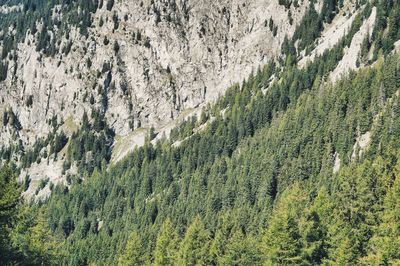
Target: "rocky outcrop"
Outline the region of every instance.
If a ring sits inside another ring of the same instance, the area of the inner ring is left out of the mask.
[[[8,79],[1,84],[0,97],[5,100],[1,107],[0,113],[10,107],[19,118],[23,128],[27,130],[26,135],[21,137],[25,143],[32,143],[36,137],[47,133],[50,129],[46,122],[57,114],[60,124],[71,116],[78,125],[84,110],[95,108],[103,110],[109,123],[115,130],[117,135],[127,135],[136,127],[162,126],[175,118],[184,110],[213,100],[224,92],[233,82],[240,82],[252,72],[280,53],[280,46],[285,35],[290,36],[309,4],[306,0],[300,7],[292,10],[293,24],[289,24],[288,11],[276,1],[242,1],[236,0],[220,2],[204,0],[200,1],[116,1],[112,11],[107,11],[105,6],[94,15],[94,27],[89,29],[89,37],[85,38],[75,29],[71,28],[68,41],[64,36],[59,47],[71,47],[69,54],[60,53],[53,57],[45,57],[35,50],[36,36],[28,34],[24,43],[19,45],[17,65],[10,64]],[[271,17],[277,29],[276,36],[269,30],[268,23]],[[25,106],[26,98],[33,95],[33,105]],[[113,17],[118,17],[118,28],[114,24]],[[54,15],[58,15],[59,6],[54,9]],[[115,51],[116,42],[119,48]],[[95,102],[90,103],[91,97]]]
[[[299,1],[300,6],[287,9],[275,0],[235,0],[223,1],[201,0],[151,0],[140,1],[120,0],[115,2],[111,11],[106,10],[106,4],[93,15],[93,23],[86,38],[76,27],[71,27],[67,35],[58,36],[60,51],[53,57],[47,57],[36,50],[38,34],[33,35],[28,31],[25,42],[18,44],[17,61],[10,61],[8,78],[0,84],[0,114],[12,109],[23,128],[16,133],[9,125],[0,127],[0,143],[6,145],[16,139],[26,147],[32,146],[39,137],[45,137],[52,129],[50,122],[54,117],[68,136],[80,125],[83,113],[95,109],[101,112],[120,140],[130,140],[114,145],[119,148],[113,159],[119,160],[133,147],[145,137],[132,132],[140,127],[171,128],[171,123],[187,111],[213,101],[234,83],[240,82],[259,67],[280,55],[280,49],[285,36],[291,36],[310,4],[307,0]],[[40,172],[46,168],[46,174],[51,180],[59,178],[60,164],[52,158],[48,161],[33,165],[25,174],[32,172],[36,183],[40,180]],[[55,6],[53,16],[62,19],[61,6]],[[54,26],[52,37],[60,31]],[[34,187],[26,193],[32,195]],[[321,6],[321,1],[317,1],[316,7]],[[292,19],[290,24],[289,11]]]

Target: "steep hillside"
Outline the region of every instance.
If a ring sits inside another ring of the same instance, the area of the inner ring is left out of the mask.
[[[183,111],[214,101],[231,85],[241,81],[269,60],[280,56],[280,48],[285,36],[290,37],[310,5],[307,0],[298,5],[282,6],[277,1],[229,1],[222,3],[211,1],[112,1],[66,2],[49,1],[47,6],[40,0],[36,7],[25,5],[23,11],[27,16],[32,17],[29,26],[18,20],[7,29],[3,28],[3,50],[7,49],[3,62],[8,71],[6,78],[1,84],[0,97],[0,113],[11,113],[19,123],[16,128],[10,125],[1,127],[0,141],[6,148],[11,143],[23,146],[24,150],[32,149],[41,137],[46,139],[55,127],[58,134],[63,131],[69,138],[75,129],[81,125],[83,113],[92,114],[94,109],[105,120],[118,137],[128,136],[137,128],[161,128],[180,116]],[[61,169],[51,157],[48,176],[54,179],[61,175]],[[18,39],[8,48],[9,37],[21,31]],[[32,174],[37,176],[46,166],[32,167]],[[45,19],[32,15],[33,11],[40,12]],[[44,148],[50,154],[50,146]],[[122,149],[131,150],[128,145]]]
[[[207,88],[201,102],[182,104],[182,90],[176,94],[178,101],[172,105],[175,126],[168,118],[150,128],[129,129],[124,133],[118,129],[118,119],[129,125],[129,121],[111,111],[135,94],[132,86],[118,88],[124,78],[129,85],[128,64],[122,52],[131,45],[142,45],[139,55],[147,59],[146,50],[155,51],[164,38],[151,35],[150,22],[158,32],[179,13],[186,22],[179,27],[187,28],[182,38],[192,30],[190,12],[196,15],[217,4],[201,2],[181,2],[169,18],[167,5],[173,9],[173,2],[138,2],[135,10],[142,10],[135,20],[149,26],[136,33],[133,43],[125,43],[118,37],[133,17],[128,16],[117,23],[116,14],[107,39],[101,33],[108,23],[104,15],[133,4],[108,1],[101,9],[96,1],[87,19],[83,2],[68,6],[52,2],[46,10],[62,9],[55,16],[71,16],[68,25],[79,25],[79,29],[67,27],[70,36],[86,36],[91,41],[103,40],[103,45],[88,59],[85,53],[79,54],[86,37],[74,42],[63,58],[80,58],[91,66],[98,64],[99,51],[110,49],[113,59],[106,69],[92,75],[75,72],[76,65],[64,75],[78,75],[75,82],[99,80],[92,89],[102,92],[92,98],[88,89],[89,106],[78,97],[69,103],[77,112],[61,122],[58,116],[66,114],[69,107],[47,119],[47,133],[30,148],[20,136],[29,133],[17,112],[9,107],[3,116],[3,128],[9,135],[1,135],[13,144],[1,149],[2,159],[8,162],[0,172],[0,254],[6,264],[18,263],[84,265],[261,265],[291,264],[312,265],[326,264],[357,265],[397,264],[400,257],[398,245],[399,193],[399,91],[400,84],[399,55],[396,49],[400,35],[400,1],[287,1],[279,0],[274,7],[284,13],[288,32],[281,36],[274,18],[264,21],[265,30],[274,37],[270,45],[266,39],[258,41],[273,48],[264,61],[254,59],[248,64],[266,63],[252,71],[242,83],[242,75],[236,74],[231,86],[221,89],[221,96],[214,99]],[[149,68],[148,89],[166,74],[172,88],[180,80],[184,86],[186,77],[177,77],[172,63],[157,75],[152,70],[154,55],[148,57]],[[52,47],[45,44],[51,39],[45,37],[40,49],[31,47],[24,50],[45,53],[41,62],[52,62]],[[98,15],[104,18],[100,29],[82,24]],[[214,22],[234,9],[230,1],[224,12],[215,7]],[[194,64],[194,53],[181,58],[178,54],[168,60],[189,60],[185,67]],[[261,13],[262,1],[240,16]],[[37,195],[30,205],[22,204],[19,195],[22,190],[27,198]],[[203,43],[210,29],[202,24],[198,43]],[[153,108],[152,103],[159,95],[153,94],[142,111]],[[5,91],[15,91],[7,74]],[[1,64],[11,66],[15,56],[8,56]],[[26,99],[25,106],[34,106],[34,96]],[[251,58],[252,45],[242,50]],[[214,72],[210,77],[223,79],[223,74]],[[238,11],[253,5],[241,2]],[[249,45],[258,42],[256,35],[250,38]],[[150,114],[147,122],[141,122],[146,127],[152,125]],[[24,183],[17,185],[12,172]],[[299,6],[301,11],[296,19],[293,13]],[[223,27],[216,23],[216,37]],[[203,70],[212,72],[213,66],[205,65]],[[55,68],[43,72],[57,74]],[[200,57],[198,63],[211,62]],[[160,58],[167,58],[169,53],[165,51]],[[63,95],[60,88],[54,95]],[[236,50],[237,61],[241,50]]]

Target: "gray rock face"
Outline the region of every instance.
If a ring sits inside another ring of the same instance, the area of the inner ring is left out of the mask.
[[[107,11],[105,5],[93,15],[93,27],[89,28],[88,38],[81,35],[78,29],[72,27],[67,40],[64,36],[60,44],[61,48],[72,45],[69,54],[60,52],[53,57],[46,57],[36,50],[37,35],[27,34],[25,42],[18,45],[17,64],[10,62],[8,78],[0,84],[0,115],[7,110],[13,110],[24,129],[13,138],[21,139],[25,146],[33,145],[38,137],[46,136],[52,129],[48,122],[55,116],[68,136],[78,127],[84,111],[89,112],[93,108],[103,111],[108,122],[119,136],[128,136],[135,128],[152,126],[159,128],[168,124],[184,111],[213,101],[234,83],[240,82],[259,67],[280,54],[280,48],[285,36],[290,37],[310,4],[308,0],[299,1],[300,7],[290,9],[294,23],[289,24],[288,9],[278,4],[278,0],[228,0],[224,1],[202,0],[186,0],[168,1],[164,0],[142,1],[120,0],[115,2],[112,11]],[[7,145],[16,133],[9,127],[0,125],[0,144]],[[270,18],[274,21],[275,33],[269,27]],[[55,7],[53,16],[59,16],[59,7]],[[114,16],[118,16],[118,27],[113,20]],[[30,96],[32,100],[32,105],[25,104]]]
[[[104,110],[108,121],[114,128],[117,135],[127,135],[132,129],[128,122],[136,126],[140,122],[143,127],[163,125],[175,118],[183,110],[213,100],[235,82],[240,82],[259,66],[278,55],[284,36],[292,34],[296,24],[301,18],[309,4],[306,0],[300,7],[292,11],[294,21],[291,26],[288,21],[288,10],[278,4],[278,0],[267,0],[245,1],[241,0],[221,1],[200,0],[192,1],[176,1],[176,6],[170,1],[154,1],[154,6],[148,1],[127,1],[117,1],[111,12],[103,8],[94,15],[94,27],[89,29],[90,33],[87,39],[78,33],[76,29],[71,30],[69,40],[63,39],[61,48],[72,42],[71,52],[67,55],[61,53],[52,58],[46,58],[35,50],[36,37],[28,34],[25,43],[19,45],[17,70],[14,78],[9,75],[8,79],[1,84],[0,97],[4,100],[0,109],[12,108],[19,118],[23,128],[29,130],[23,138],[24,142],[31,142],[36,137],[48,132],[47,120],[57,114],[59,121],[64,121],[71,117],[78,124],[84,110],[89,110],[94,107]],[[271,17],[278,29],[275,37],[267,25]],[[25,107],[24,103],[29,94],[33,96],[32,107]],[[115,31],[112,17],[115,13],[119,19],[119,27]],[[97,75],[108,64],[111,70]],[[114,42],[119,44],[119,52],[114,51]],[[92,106],[89,100],[93,94],[95,102]],[[104,44],[105,37],[109,40],[109,45]],[[105,96],[107,100],[107,106],[103,106]],[[99,26],[100,19],[104,21],[103,26]],[[15,66],[10,64],[11,73]]]

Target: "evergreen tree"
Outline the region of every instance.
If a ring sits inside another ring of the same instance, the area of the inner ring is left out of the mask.
[[[241,230],[237,230],[233,235],[226,247],[225,253],[220,259],[218,265],[260,265],[261,253],[258,247],[258,243],[252,237],[248,236],[248,237],[244,236]]]
[[[114,5],[114,0],[108,0],[106,7],[108,11],[111,11]]]
[[[202,220],[198,215],[193,222],[188,228],[184,238],[180,246],[178,258],[178,265],[208,265],[208,253],[210,242],[210,232],[206,229]]]
[[[143,265],[146,260],[145,257],[145,253],[142,242],[141,241],[136,231],[133,231],[130,235],[128,239],[128,241],[123,253],[119,258],[118,263],[118,265],[123,266],[136,266]]]
[[[28,253],[28,257],[33,265],[56,265],[60,264],[60,260],[61,256],[56,251],[57,247],[56,242],[50,231],[47,227],[47,220],[45,216],[46,211],[46,207],[41,207],[38,212],[38,215],[36,220],[36,224],[32,227],[28,229],[28,235],[25,246]]]
[[[175,231],[172,223],[168,217],[167,219],[163,224],[160,230],[160,233],[157,239],[155,251],[154,250],[155,265],[172,265],[176,264],[177,255],[178,249],[178,236]]]
[[[274,211],[273,215],[270,220],[263,239],[264,247],[264,253],[267,259],[267,264],[273,265],[276,264],[299,264],[302,260],[301,251],[302,245],[301,240],[301,236],[298,223],[297,213],[301,213],[303,211],[305,202],[303,193],[297,185],[292,189],[287,189],[281,198],[282,200],[279,204],[278,208]]]
[[[385,199],[384,206],[384,211],[382,217],[382,222],[379,227],[375,236],[370,241],[370,254],[362,260],[367,264],[382,265],[396,265],[400,263],[400,243],[399,239],[400,235],[400,226],[399,222],[400,216],[400,180],[397,175],[393,187],[389,189],[389,191]]]
[[[347,167],[342,169],[338,177],[341,183],[338,190],[335,194],[338,201],[338,206],[334,211],[334,217],[329,229],[331,236],[331,243],[330,257],[335,259],[336,263],[342,264],[357,263],[360,257],[365,256],[367,252],[367,244],[377,223],[377,211],[376,211],[378,200],[375,196],[376,175],[371,167],[371,163],[366,160],[363,164],[357,167],[354,163]]]
[[[20,201],[20,197],[21,189],[18,185],[10,168],[7,164],[0,171],[0,261],[3,261],[4,263],[8,263],[13,260],[15,253],[11,246],[11,231],[15,225],[16,221],[17,210],[17,206]]]

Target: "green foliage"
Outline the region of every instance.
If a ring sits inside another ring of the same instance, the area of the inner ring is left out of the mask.
[[[282,5],[286,7],[284,8],[290,8],[290,6],[292,2],[291,0],[279,0],[279,5]]]
[[[298,39],[303,48],[309,47],[322,29],[323,23],[331,20],[342,1],[324,1],[321,15],[310,8],[310,16],[301,23],[293,40],[285,39],[286,65],[277,66],[273,61],[251,74],[243,84],[234,84],[214,106],[203,110],[199,121],[193,116],[171,131],[171,139],[153,145],[148,142],[114,165],[109,164],[114,135],[105,122],[103,110],[92,110],[90,118],[84,112],[81,128],[70,137],[64,171],[75,164],[78,168],[77,174],[67,176],[68,187],[61,185],[54,186],[51,197],[44,203],[46,210],[33,209],[40,219],[21,227],[16,237],[8,237],[8,247],[21,236],[19,247],[37,263],[52,264],[52,254],[65,253],[58,262],[69,265],[105,264],[136,265],[147,264],[166,265],[229,265],[290,264],[314,265],[323,264],[381,264],[398,262],[398,190],[400,118],[400,98],[397,94],[400,79],[397,55],[387,56],[372,67],[357,72],[353,72],[334,85],[325,82],[342,58],[344,47],[349,44],[365,18],[369,16],[370,6],[356,18],[348,34],[334,47],[301,69],[295,67],[297,52],[293,45]],[[65,146],[65,136],[56,135],[58,125],[56,117],[53,121],[54,133],[48,140],[54,152]],[[367,149],[353,148],[357,138],[367,132],[371,134],[371,141]],[[3,158],[9,158],[13,152],[22,147],[10,146],[1,150]],[[333,173],[334,159],[340,157],[340,171]],[[111,66],[105,62],[102,73],[109,73]],[[2,122],[8,124],[11,114],[7,111]],[[27,166],[35,156],[24,155]],[[41,153],[45,144],[40,144],[34,153]],[[106,89],[113,80],[110,73],[107,79]],[[135,40],[142,40],[138,31],[134,36]],[[195,129],[200,125],[204,125],[202,132]],[[271,20],[269,24],[272,30],[276,28]],[[150,140],[156,136],[151,129]],[[171,145],[178,139],[180,145]]]
[[[320,15],[315,11],[314,7],[311,7],[300,23],[300,24],[296,29],[293,37],[292,44],[298,40],[300,40],[299,46],[299,50],[302,50],[312,43],[313,43],[316,38],[320,36],[320,34],[323,29],[323,19],[322,14]],[[327,2],[329,1],[324,1]]]
[[[150,141],[154,139],[157,135],[155,132],[155,131],[154,127],[151,127],[150,130],[149,135],[149,139]]]
[[[108,45],[109,44],[109,40],[108,40],[107,36],[105,36],[103,42],[104,45]]]
[[[70,41],[63,47],[62,52],[66,55],[68,55],[71,50],[72,46],[72,41]]]
[[[54,140],[54,141],[51,142],[50,147],[50,155],[54,153],[56,154],[60,152],[64,147],[67,143],[68,142],[68,138],[62,130],[61,133],[57,135],[56,136]]]
[[[207,255],[210,236],[209,232],[206,229],[200,217],[196,217],[193,223],[189,227],[181,244],[178,255],[178,260],[177,264],[182,265],[207,265],[208,253]]]
[[[108,0],[106,7],[108,11],[111,11],[113,7],[114,3],[114,0]]]
[[[101,27],[105,24],[104,23],[103,17],[100,17],[99,23],[99,27]]]
[[[299,189],[295,187],[294,191],[287,191],[287,194],[282,194],[282,201],[270,219],[268,227],[264,237],[265,248],[265,253],[268,259],[268,261],[271,265],[278,264],[299,264],[302,258],[301,255],[301,248],[302,248],[298,214],[303,212],[305,205],[307,202]]]
[[[26,191],[29,187],[31,180],[29,177],[29,175],[27,175],[25,176],[24,187],[24,191]]]
[[[113,47],[115,54],[118,54],[120,47],[117,41],[114,42],[114,47]]]
[[[375,42],[374,55],[374,60],[376,60],[380,51],[382,51],[386,55],[391,52],[394,47],[395,42],[400,39],[400,32],[399,28],[400,22],[400,3],[395,0],[390,0],[386,1],[380,0],[376,1],[377,9],[377,16],[376,21],[373,32],[372,37]]]
[[[48,183],[49,182],[49,178],[45,178],[41,180],[40,181],[40,182],[38,187],[36,191],[36,195],[37,195],[39,191],[43,189]]]
[[[119,27],[119,20],[118,16],[116,12],[114,12],[112,18],[112,19],[114,23],[114,30],[117,30]],[[113,2],[113,0],[109,0],[112,2]]]
[[[317,193],[318,183],[332,188],[332,155],[338,152],[344,165],[348,164],[356,135],[371,130],[372,119],[365,121],[365,114],[379,113],[383,107],[380,96],[383,67],[390,67],[379,63],[374,69],[351,74],[336,86],[323,86],[322,78],[335,68],[344,43],[340,43],[336,48],[317,59],[303,70],[288,67],[281,74],[273,62],[259,70],[240,86],[234,85],[209,113],[215,117],[202,132],[193,134],[193,127],[198,123],[189,119],[176,132],[187,132],[190,137],[174,148],[168,144],[146,145],[137,149],[124,160],[106,170],[101,162],[85,171],[84,165],[93,165],[86,155],[94,134],[88,133],[92,127],[86,115],[81,130],[71,138],[69,157],[81,165],[82,171],[90,174],[71,178],[73,186],[69,192],[57,185],[48,203],[50,212],[51,227],[54,233],[62,232],[61,237],[68,236],[67,245],[73,250],[85,248],[91,251],[66,258],[65,263],[73,264],[80,261],[116,261],[120,256],[119,250],[124,241],[118,240],[123,232],[135,230],[142,241],[146,260],[164,259],[160,251],[155,255],[158,233],[165,219],[169,217],[177,234],[184,239],[179,244],[179,260],[188,263],[238,263],[252,259],[256,261],[266,257],[267,250],[260,251],[257,244],[260,238],[252,238],[252,234],[260,235],[260,228],[265,228],[269,221],[275,200],[284,197],[282,193],[295,182],[304,182]],[[322,206],[309,204],[303,215],[293,214],[294,207],[289,212],[282,207],[284,222],[277,220],[275,230],[272,226],[267,231],[280,231],[278,225],[292,230],[287,238],[288,244],[296,246],[288,258],[317,264],[328,258],[336,258],[340,244],[348,235],[335,235],[338,244],[329,244],[334,247],[331,251],[325,244],[335,240],[328,239],[328,229],[334,232],[334,227],[329,226],[330,219],[321,215],[328,213]],[[203,217],[201,232],[186,229],[200,213]],[[199,249],[201,245],[192,243],[193,236],[200,235],[207,252]],[[229,229],[223,229],[226,223],[218,218],[226,216],[233,222]],[[278,249],[275,253],[277,262],[288,260]],[[102,220],[104,224],[100,230],[92,220]],[[229,239],[242,239],[243,245],[237,245]],[[271,76],[279,74],[280,81],[271,82]],[[391,97],[395,91],[388,90],[385,97]],[[224,118],[219,116],[220,110],[225,110]],[[96,120],[98,112],[93,112],[93,119]],[[268,87],[268,92],[264,94],[260,91]]]
[[[3,265],[58,265],[59,261],[55,258],[61,258],[60,254],[55,254],[55,242],[49,231],[46,227],[47,221],[44,215],[44,207],[38,211],[33,209],[28,209],[21,199],[21,187],[19,187],[9,166],[5,165],[0,170],[0,263]]]
[[[31,107],[33,103],[33,95],[29,95],[27,99],[26,100],[26,105],[27,107]]]
[[[226,249],[225,253],[218,262],[219,265],[259,265],[261,261],[261,253],[258,247],[258,242],[251,236],[247,237],[243,234],[241,230],[237,230],[229,240],[228,244],[226,245]]]
[[[105,122],[101,113],[93,109],[91,115],[93,119],[93,123],[90,122],[86,112],[84,112],[82,119],[82,126],[80,130],[72,134],[68,147],[66,159],[64,166],[64,171],[68,169],[74,161],[76,163],[79,170],[90,174],[96,168],[101,169],[103,160],[108,163],[111,157],[111,147],[113,143],[114,132],[111,130]]]
[[[1,168],[0,173],[0,237],[0,247],[1,257],[7,257],[7,248],[9,248],[9,235],[14,221],[13,220],[16,213],[16,207],[20,200],[20,190],[17,184],[14,176],[11,169],[7,166]]]
[[[28,31],[33,35],[37,32],[36,46],[36,50],[41,52],[46,56],[54,56],[60,49],[60,38],[65,34],[66,38],[69,39],[70,26],[75,26],[79,29],[81,34],[88,37],[88,29],[91,25],[92,19],[91,14],[97,11],[99,0],[77,1],[79,0],[34,0],[32,1],[22,1],[24,8],[21,10],[16,10],[12,12],[0,14],[0,28],[7,29],[3,32],[2,41],[2,60],[11,55],[11,51],[16,49],[18,42],[24,42]],[[58,16],[53,16],[53,8],[57,5],[62,5],[62,19]],[[67,46],[62,49],[68,54],[69,50]],[[37,24],[42,25],[38,33]],[[14,1],[7,1],[7,4],[10,5]],[[14,5],[20,4],[20,1]]]
[[[22,127],[19,120],[17,116],[12,109],[8,109],[10,110],[4,112],[3,115],[3,124],[4,126],[9,125],[13,127],[14,129],[18,131],[22,129]]]
[[[375,235],[371,239],[370,252],[368,256],[365,260],[366,264],[398,264],[400,261],[400,244],[398,240],[400,233],[400,229],[398,222],[400,215],[399,210],[400,188],[398,175],[396,173],[396,178],[392,187],[387,193],[384,204],[384,209],[382,217],[382,221]],[[395,170],[398,171],[398,163]]]
[[[23,221],[20,226],[19,230],[26,230],[21,240],[20,247],[25,254],[29,254],[27,256],[29,260],[29,264],[36,265],[59,265],[60,263],[59,259],[61,256],[55,252],[56,248],[56,243],[53,237],[47,227],[47,221],[45,215],[45,208],[41,207],[38,211],[38,216],[32,220],[35,222],[27,228],[23,228],[28,221]]]
[[[317,13],[314,6],[314,3],[312,3],[307,12],[303,18],[298,26],[297,26],[290,44],[286,45],[294,48],[288,49],[282,49],[284,54],[290,54],[296,56],[297,54],[294,45],[299,40],[298,47],[299,52],[303,50],[312,44],[320,35],[323,29],[323,23],[325,22],[330,23],[334,17],[338,9],[337,6],[339,1],[333,0],[324,0],[320,15]],[[287,2],[283,4],[287,7],[291,5],[291,1],[280,1],[281,2]]]
[[[47,148],[46,148],[49,143],[52,143],[55,135],[52,133],[50,133],[47,138],[41,138],[37,139],[33,147],[33,149],[29,150],[25,150],[25,151],[21,156],[21,163],[20,167],[24,169],[30,167],[32,163],[36,162],[36,161],[41,159],[42,157],[46,158],[47,156]]]
[[[173,265],[177,263],[178,247],[178,240],[179,242],[178,236],[174,229],[174,227],[170,219],[167,218],[160,229],[160,233],[157,239],[156,246],[154,253],[154,261],[155,265]]]
[[[0,82],[5,80],[7,78],[8,68],[8,62],[2,62],[4,61],[0,62]]]
[[[68,193],[61,187],[55,187],[49,205],[53,233],[65,227],[64,234],[80,240],[66,244],[72,248],[86,247],[96,239],[96,245],[106,245],[108,249],[91,249],[96,255],[79,255],[79,261],[115,261],[119,256],[117,243],[121,233],[135,225],[135,229],[143,243],[143,260],[164,261],[178,252],[178,263],[212,263],[239,264],[243,261],[259,262],[268,259],[272,263],[289,262],[319,264],[324,262],[357,263],[368,254],[370,239],[379,220],[376,215],[387,185],[380,187],[376,184],[391,184],[383,177],[375,181],[382,173],[372,162],[360,163],[368,157],[373,158],[386,147],[397,147],[388,143],[391,136],[400,130],[395,119],[392,123],[390,112],[383,112],[385,99],[393,97],[395,90],[385,88],[391,86],[389,81],[397,78],[397,70],[388,76],[386,85],[382,88],[383,77],[390,74],[386,69],[397,68],[396,56],[370,69],[351,74],[336,85],[322,85],[321,78],[334,68],[338,58],[336,48],[302,70],[290,68],[280,74],[280,82],[270,82],[270,77],[277,72],[273,63],[251,76],[242,86],[234,85],[214,108],[213,115],[226,108],[224,118],[217,116],[200,134],[189,131],[192,136],[175,148],[159,143],[154,146],[147,144],[107,171],[101,165],[90,175],[78,180]],[[371,147],[364,157],[357,158],[348,169],[356,135],[372,131]],[[94,215],[104,222],[103,228],[83,233],[77,226],[84,219],[92,220]],[[336,176],[332,174],[332,157],[335,152],[340,154],[342,169]],[[167,231],[171,239],[182,239],[166,243],[165,231],[158,233],[167,216],[172,220]],[[366,118],[374,113],[385,117],[379,127],[372,125],[378,120]],[[183,133],[198,123],[188,120],[177,131]],[[261,250],[259,238],[252,238],[252,234],[260,235],[260,228],[267,228]],[[59,221],[60,213],[69,213],[68,222]],[[187,227],[200,212],[204,218],[195,220],[196,227]],[[299,188],[286,189],[296,182],[305,183]],[[87,130],[92,127],[86,117],[82,126]],[[232,224],[225,222],[218,220],[227,215]],[[264,95],[259,91],[268,86],[270,90]],[[317,189],[321,184],[330,190]],[[397,107],[397,98],[391,103]],[[242,239],[239,244],[232,239]],[[74,263],[71,258],[64,263]],[[60,203],[67,211],[59,208]],[[334,62],[329,67],[326,62]],[[335,206],[354,206],[349,208]],[[175,230],[180,237],[174,236]]]
[[[127,245],[123,254],[119,259],[118,261],[118,265],[123,266],[130,266],[143,265],[145,261],[144,258],[144,250],[140,240],[136,231],[134,231],[130,234]]]
[[[0,261],[9,264],[18,258],[18,254],[12,246],[11,237],[12,231],[15,227],[16,223],[15,219],[17,215],[17,206],[20,201],[20,193],[21,191],[16,183],[15,178],[11,170],[8,166],[3,166],[5,167],[0,168]]]

